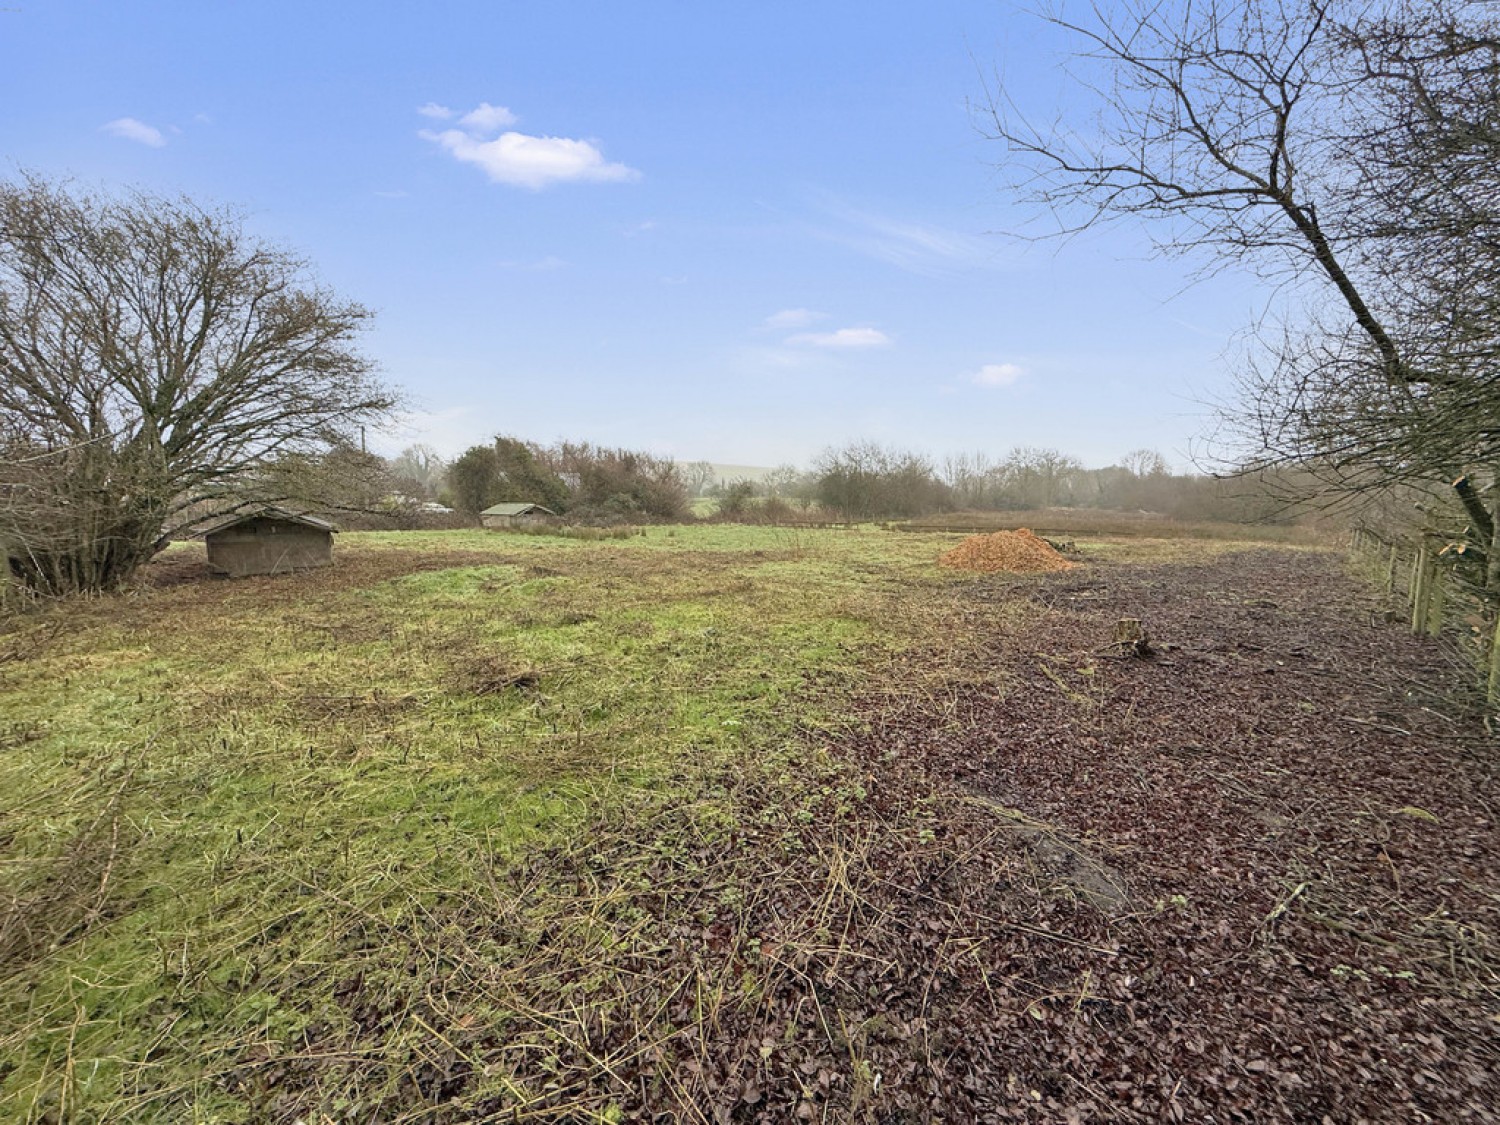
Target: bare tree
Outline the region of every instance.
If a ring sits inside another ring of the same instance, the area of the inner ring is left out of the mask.
[[[429,445],[418,443],[407,447],[390,462],[390,472],[402,487],[425,498],[435,497],[442,485],[448,466],[439,453]]]
[[[1311,311],[1290,324],[1249,378],[1242,420],[1251,458],[1260,466],[1298,461],[1319,466],[1344,487],[1360,490],[1395,482],[1448,479],[1484,539],[1498,528],[1495,445],[1500,398],[1491,388],[1495,351],[1495,217],[1500,214],[1497,41],[1493,6],[1461,0],[1398,0],[1374,5],[1328,0],[1124,0],[1076,21],[1054,10],[1051,21],[1077,38],[1080,76],[1096,111],[1091,120],[1049,130],[1033,127],[1002,97],[994,101],[995,136],[1007,145],[1017,189],[1061,217],[1065,232],[1117,218],[1144,219],[1164,252],[1207,251],[1210,266],[1245,265],[1285,284],[1293,307]]]
[[[1135,477],[1142,478],[1167,475],[1170,469],[1165,459],[1159,452],[1149,449],[1138,449],[1130,452],[1120,459],[1120,467]]]
[[[1081,461],[1054,449],[1034,447],[1018,447],[1010,451],[1001,467],[1007,489],[1020,508],[1042,508],[1068,504],[1072,501],[1074,488],[1083,468]]]
[[[942,465],[942,478],[952,492],[954,503],[963,508],[979,508],[990,504],[995,481],[996,467],[989,455],[981,452],[952,454],[944,458]]]
[[[817,500],[824,506],[851,519],[912,516],[942,510],[950,506],[950,489],[938,476],[933,465],[925,456],[913,452],[887,448],[865,440],[825,450],[814,464]]]
[[[1486,585],[1500,586],[1500,550],[1494,550],[1500,505],[1500,390],[1494,377],[1500,354],[1500,23],[1493,7],[1457,2],[1388,7],[1380,19],[1339,28],[1339,45],[1361,110],[1339,148],[1350,170],[1349,210],[1359,223],[1348,258],[1395,347],[1401,367],[1385,365],[1368,334],[1326,315],[1284,338],[1246,384],[1254,435],[1271,460],[1311,451],[1356,487],[1448,485],[1461,503],[1480,557],[1488,554]]]
[[[97,590],[119,584],[194,517],[240,504],[261,469],[279,456],[325,449],[381,415],[393,401],[353,342],[370,314],[307,282],[303,261],[248,238],[233,215],[187,202],[136,194],[116,198],[79,192],[35,178],[0,186],[0,530],[14,575],[42,592]]]
[[[253,480],[243,481],[238,492],[247,503],[273,497],[330,516],[342,524],[383,517],[397,518],[410,513],[417,502],[401,493],[402,484],[384,458],[343,442],[316,454],[288,453],[256,472]]]
[[[677,464],[671,459],[636,450],[598,446],[588,442],[563,442],[550,447],[534,449],[540,463],[561,482],[577,482],[570,485],[571,501],[575,511],[610,519],[645,517],[664,520],[679,519],[688,514],[688,491]]]
[[[806,475],[794,465],[785,463],[775,467],[765,477],[762,483],[769,497],[782,498],[794,494],[803,482]]]
[[[710,489],[716,482],[716,471],[712,463],[701,461],[679,463],[679,471],[690,496],[695,497],[707,495]]]

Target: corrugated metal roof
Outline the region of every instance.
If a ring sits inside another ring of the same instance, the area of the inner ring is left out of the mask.
[[[336,526],[328,522],[309,515],[294,512],[275,506],[264,506],[234,514],[198,531],[198,536],[206,536],[257,519],[271,519],[294,523],[333,533],[338,531]]]
[[[537,513],[552,515],[557,514],[543,506],[535,503],[506,502],[495,505],[483,511],[481,516],[516,516]]]

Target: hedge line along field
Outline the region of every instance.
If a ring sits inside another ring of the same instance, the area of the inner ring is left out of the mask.
[[[1451,850],[1477,887],[1493,874],[1471,799],[1485,784],[1431,756],[1432,791],[1360,754],[1399,752],[1351,738],[1342,711],[1397,727],[1436,710],[1309,669],[1288,726],[1275,725],[1272,681],[1242,722],[1245,695],[1282,647],[1331,646],[1318,668],[1405,660],[1389,683],[1420,681],[1421,643],[1383,639],[1341,602],[1318,618],[1339,566],[1325,555],[1223,542],[1081,541],[1081,567],[1050,576],[972,575],[936,565],[952,536],[707,526],[601,541],[466,532],[343,535],[333,569],[274,579],[207,580],[195,547],[173,548],[136,590],[6,621],[0,652],[0,1119],[38,1122],[839,1121],[1160,1119],[1233,1107],[1275,1121],[1315,1103],[1286,1084],[1292,1071],[1332,1109],[1352,1105],[1308,1056],[1196,1057],[1195,1022],[1171,1021],[1187,1004],[1223,1044],[1265,1038],[1255,1007],[1184,988],[1172,966],[1206,934],[1249,950],[1330,962],[1310,1002],[1300,968],[1262,988],[1270,1010],[1311,1002],[1351,1053],[1363,1049],[1361,1019],[1388,1031],[1435,1003],[1453,1022],[1427,1036],[1408,1087],[1462,1059],[1453,1088],[1481,1073],[1465,1039],[1493,964],[1485,922],[1450,894],[1451,924],[1384,922],[1378,959],[1361,951],[1383,863],[1358,835],[1375,812],[1401,830],[1400,864],[1440,866]],[[1350,859],[1337,886],[1304,869],[1298,810],[1259,804],[1264,737],[1284,778],[1337,747],[1339,772],[1296,779],[1292,795],[1330,787],[1314,837]],[[1101,653],[1111,619],[1146,605],[1163,657],[1148,668]],[[1425,960],[1449,933],[1464,933],[1462,988]],[[1132,843],[1155,832],[1215,851],[1161,857]],[[1238,732],[1227,758],[1185,728]],[[1229,783],[1228,803],[1202,829],[1203,800]],[[1256,886],[1218,878],[1244,860]]]

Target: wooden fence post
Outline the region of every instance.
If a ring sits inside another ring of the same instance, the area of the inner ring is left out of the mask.
[[[1412,585],[1410,589],[1411,611],[1411,629],[1413,633],[1425,632],[1427,623],[1430,577],[1429,550],[1425,539],[1419,547],[1414,561]]]
[[[1446,599],[1446,585],[1442,569],[1433,557],[1429,582],[1426,630],[1431,637],[1440,637],[1443,628]]]
[[[1491,638],[1489,654],[1489,671],[1487,687],[1487,695],[1489,704],[1493,707],[1500,706],[1500,612],[1497,612],[1495,628]]]
[[[1394,542],[1390,545],[1385,584],[1386,593],[1388,597],[1394,595],[1398,554],[1398,547]]]

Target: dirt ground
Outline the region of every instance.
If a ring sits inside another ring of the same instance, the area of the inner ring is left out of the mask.
[[[1194,566],[1095,568],[1056,576],[1033,587],[1046,612],[1025,636],[997,638],[989,657],[1005,671],[1003,688],[961,690],[944,713],[919,705],[881,716],[869,732],[837,748],[863,765],[875,808],[947,789],[993,810],[994,827],[964,817],[952,825],[951,864],[889,887],[865,951],[886,964],[855,985],[896,1036],[871,1036],[864,1049],[890,1120],[1224,1121],[1481,1121],[1500,1115],[1500,1009],[1497,998],[1500,837],[1496,831],[1495,742],[1449,698],[1454,672],[1436,647],[1387,622],[1332,556],[1257,550]],[[1153,641],[1147,658],[1112,649],[1113,626],[1120,617],[1141,618]],[[1014,596],[1012,585],[972,586],[971,612]]]
[[[866,728],[825,746],[862,776],[856,811],[816,817],[793,846],[772,832],[739,841],[764,857],[765,894],[698,927],[669,925],[695,891],[654,900],[668,950],[653,967],[685,973],[716,953],[759,966],[766,999],[698,1023],[703,1042],[659,1041],[649,1067],[617,1069],[628,1118],[741,1121],[1358,1122],[1495,1120],[1500,1100],[1495,749],[1481,722],[1449,697],[1455,674],[1438,648],[1390,623],[1333,556],[1261,549],[1194,565],[1094,566],[1028,582],[978,580],[964,597],[973,627],[1026,589],[1043,610],[1023,633],[997,629],[967,684],[933,696],[872,694]],[[1110,645],[1118,618],[1142,619],[1153,651],[1142,657]],[[636,1059],[622,1036],[601,1031],[594,1049]],[[666,1087],[645,1076],[676,1058],[677,1078]]]

